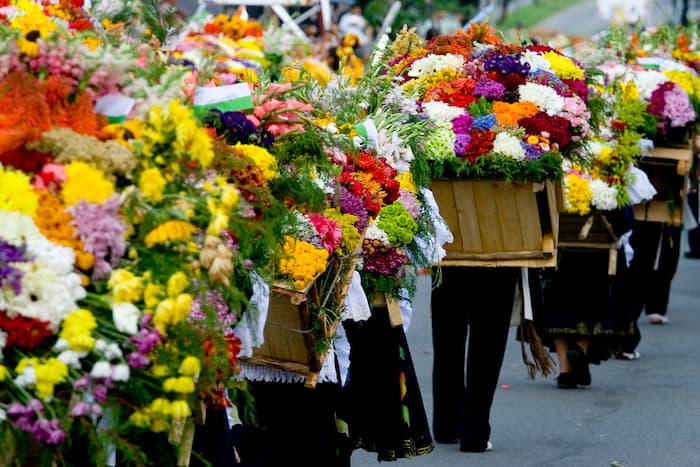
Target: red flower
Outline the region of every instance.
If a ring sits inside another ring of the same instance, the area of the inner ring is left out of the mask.
[[[555,116],[551,116],[543,112],[541,112],[531,117],[523,118],[518,121],[519,125],[525,128],[528,134],[541,135],[546,137],[553,143],[558,145],[560,150],[566,147],[571,141],[571,131],[569,121],[563,117]]]
[[[6,347],[10,347],[14,346],[32,350],[37,347],[48,337],[52,336],[53,332],[48,329],[50,323],[30,318],[19,316],[10,319],[4,312],[0,312],[0,327],[7,335]]]
[[[481,156],[489,153],[493,148],[493,144],[496,134],[486,129],[483,130],[476,128],[470,132],[470,142],[465,152],[461,157],[465,160],[467,160],[473,163]]]

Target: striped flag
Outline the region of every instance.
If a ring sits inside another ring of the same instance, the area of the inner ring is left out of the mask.
[[[210,109],[216,109],[222,112],[239,111],[254,108],[250,89],[248,83],[235,83],[237,84],[213,87],[199,87],[195,90],[194,105],[194,111],[195,115],[201,118],[207,114]]]

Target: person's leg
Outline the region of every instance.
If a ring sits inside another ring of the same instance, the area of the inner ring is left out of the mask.
[[[629,302],[631,314],[638,319],[654,291],[654,269],[657,258],[657,253],[662,233],[662,223],[638,221],[634,225],[630,240],[630,244],[634,252],[628,272],[629,286]]]
[[[490,413],[505,353],[510,325],[516,280],[520,270],[516,268],[480,268],[473,270],[474,274],[469,279],[473,292],[469,298],[470,314],[466,388],[464,394],[464,409],[460,414],[459,425],[461,445],[460,451],[485,451],[490,435]]]
[[[567,353],[569,350],[569,342],[567,338],[562,336],[553,338],[554,346],[556,351],[559,364],[559,374],[569,374],[573,372],[573,369],[567,357]]]
[[[433,389],[433,437],[437,443],[452,443],[458,441],[457,422],[457,415],[461,406],[465,383],[465,362],[468,310],[456,305],[464,302],[463,293],[468,284],[463,281],[465,267],[442,267],[442,283],[432,291],[431,304],[431,315],[433,346],[433,372],[432,377]]]
[[[665,322],[665,317],[670,297],[671,284],[677,270],[680,254],[681,227],[677,226],[669,226],[662,224],[662,232],[658,263],[658,267],[653,272],[653,281],[648,285],[654,289],[650,294],[646,305],[645,312],[650,318],[654,317],[660,322]],[[651,315],[657,315],[662,317],[653,316]]]

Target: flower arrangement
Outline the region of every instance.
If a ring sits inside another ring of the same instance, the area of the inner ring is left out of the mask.
[[[582,143],[590,133],[587,84],[589,78],[578,61],[548,46],[524,46],[502,42],[488,25],[473,25],[451,36],[440,36],[421,46],[414,47],[407,53],[397,46],[389,64],[393,72],[403,80],[402,88],[405,93],[419,102],[425,115],[435,123],[435,131],[423,146],[428,154],[432,176],[437,177],[483,178],[530,181],[561,178],[561,163],[563,159],[575,161],[583,159]],[[396,38],[398,43],[407,42],[405,38]]]

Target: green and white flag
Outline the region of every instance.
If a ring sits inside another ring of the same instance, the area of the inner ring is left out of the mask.
[[[94,106],[94,111],[99,114],[102,114],[106,116],[110,124],[115,123],[121,123],[125,121],[135,105],[135,100],[132,98],[118,93],[116,94],[108,94],[98,98]]]
[[[196,116],[200,118],[204,117],[211,109],[216,109],[222,112],[239,111],[254,108],[250,89],[248,83],[235,83],[237,84],[213,87],[197,87],[195,91],[194,102],[194,111]]]
[[[360,137],[367,143],[372,146],[377,147],[379,140],[378,132],[375,124],[372,119],[368,119],[360,123],[355,126],[355,129]]]

